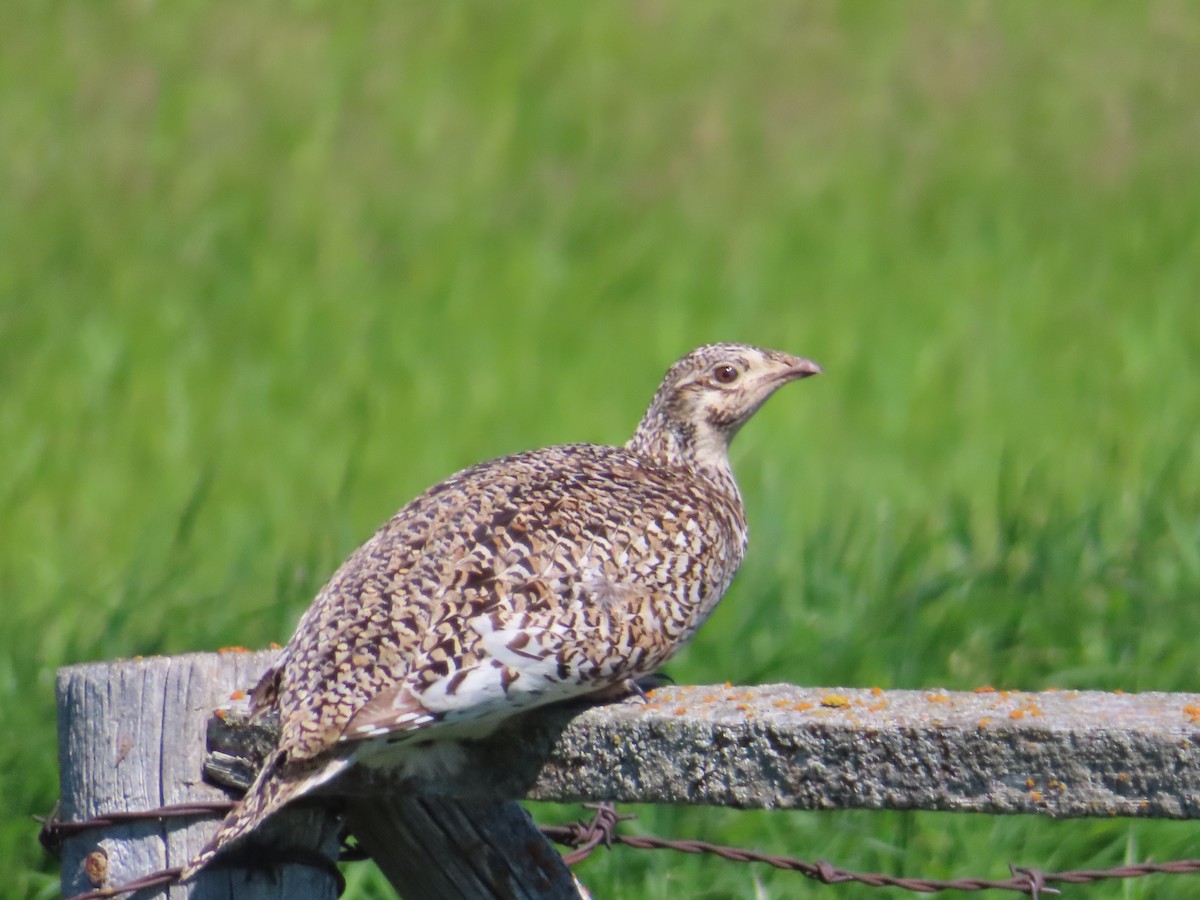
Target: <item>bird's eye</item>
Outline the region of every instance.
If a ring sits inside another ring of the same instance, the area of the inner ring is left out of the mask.
[[[713,376],[719,384],[730,384],[737,380],[739,373],[738,369],[734,366],[729,364],[719,364],[713,368]]]

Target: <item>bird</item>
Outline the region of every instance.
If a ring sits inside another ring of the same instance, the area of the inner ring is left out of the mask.
[[[185,882],[281,808],[358,764],[404,765],[406,748],[482,736],[523,710],[572,698],[630,693],[639,679],[653,674],[694,635],[725,593],[745,555],[748,533],[743,503],[729,460],[729,442],[769,397],[784,384],[822,372],[808,359],[745,344],[716,342],[691,351],[670,366],[631,439],[622,446],[576,443],[519,453],[469,467],[426,490],[400,510],[351,555],[319,592],[276,661],[251,693],[251,716],[270,709],[280,716],[277,742],[245,796],[234,805],[209,842],[180,871]]]

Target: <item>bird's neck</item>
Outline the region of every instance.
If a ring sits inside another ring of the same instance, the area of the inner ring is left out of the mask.
[[[676,419],[652,408],[643,419],[634,435],[626,445],[627,450],[667,468],[679,468],[703,477],[740,505],[741,499],[728,456],[729,436],[708,423],[698,423]]]

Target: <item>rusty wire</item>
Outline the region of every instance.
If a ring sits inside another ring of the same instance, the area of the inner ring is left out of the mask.
[[[166,806],[147,811],[123,812],[119,811],[76,822],[67,822],[58,818],[59,809],[57,804],[48,816],[34,818],[42,824],[38,840],[46,850],[57,855],[63,843],[67,838],[91,829],[133,822],[180,817],[196,817],[215,813],[226,814],[234,804],[229,801],[196,801]]]
[[[636,817],[617,813],[612,803],[584,804],[594,811],[591,818],[564,825],[539,825],[546,838],[574,849],[562,857],[569,866],[588,858],[601,844],[609,848],[617,844],[637,849],[668,850],[692,854],[710,854],[732,862],[760,863],[784,870],[793,871],[822,884],[854,883],[870,887],[892,887],[919,894],[947,891],[977,892],[987,890],[1010,891],[1036,898],[1061,892],[1053,884],[1087,884],[1105,880],[1138,878],[1153,875],[1182,875],[1200,873],[1200,858],[1158,863],[1137,863],[1108,868],[1044,872],[1034,868],[1010,866],[1011,876],[1004,879],[964,878],[946,880],[857,872],[839,868],[824,860],[810,861],[695,840],[620,834],[617,830],[619,823]],[[57,809],[44,819],[39,837],[45,847],[55,853],[65,839],[90,829],[143,820],[195,816],[227,812],[234,804],[222,801],[207,803],[184,803],[141,812],[113,813],[80,822],[63,822],[57,818]],[[148,887],[165,885],[178,881],[179,868],[158,871],[133,882],[76,895],[64,900],[97,900]],[[343,860],[363,859],[362,854],[350,847],[341,855]],[[287,861],[311,865],[315,862],[287,853]]]
[[[963,878],[950,880],[892,876],[876,873],[862,873],[838,868],[823,860],[812,862],[696,840],[673,840],[656,837],[616,834],[617,823],[634,817],[617,815],[612,804],[587,805],[597,811],[592,819],[563,826],[541,826],[541,830],[549,839],[578,849],[563,858],[570,865],[586,858],[602,844],[609,847],[616,843],[638,849],[666,849],[693,854],[711,854],[734,862],[756,862],[799,873],[822,884],[855,883],[871,887],[893,887],[917,893],[932,893],[951,890],[969,892],[999,890],[1021,893],[1036,898],[1043,895],[1060,893],[1052,884],[1085,884],[1105,880],[1137,878],[1157,874],[1183,875],[1200,872],[1200,859],[1181,860],[1158,864],[1148,863],[1132,864],[1110,868],[1044,872],[1034,868],[1010,866],[1011,876],[1006,879]]]

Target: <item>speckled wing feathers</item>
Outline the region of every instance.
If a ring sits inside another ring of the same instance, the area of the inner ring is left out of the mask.
[[[335,742],[417,730],[435,723],[476,720],[482,725],[519,707],[598,690],[656,668],[687,638],[724,590],[741,560],[746,535],[740,505],[699,483],[682,488],[676,473],[646,463],[618,448],[572,444],[500,459],[465,470],[417,498],[393,518],[338,571],[304,618],[280,668],[281,747],[295,757],[312,757]]]

